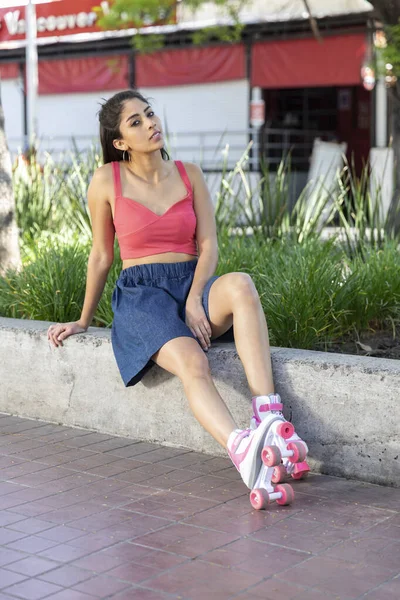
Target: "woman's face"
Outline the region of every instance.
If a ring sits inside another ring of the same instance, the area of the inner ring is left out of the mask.
[[[114,144],[117,149],[122,150],[147,153],[162,149],[164,144],[160,119],[156,116],[151,106],[138,99],[126,100],[122,111],[120,125],[121,139],[114,140]]]

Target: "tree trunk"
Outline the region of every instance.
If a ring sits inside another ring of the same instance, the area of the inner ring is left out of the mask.
[[[4,125],[4,113],[1,102],[1,94],[0,96],[0,274],[4,274],[7,269],[12,268],[19,268],[21,263],[20,256],[18,234],[18,230],[15,218],[15,208],[12,181],[12,170],[11,159],[6,140]]]

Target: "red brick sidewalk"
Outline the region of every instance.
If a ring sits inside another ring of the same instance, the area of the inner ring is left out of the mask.
[[[153,600],[181,599],[222,600],[237,598],[244,600],[349,600],[357,598],[372,600],[399,600],[400,593],[400,490],[312,474],[306,481],[292,482],[296,492],[296,502],[290,507],[271,506],[267,511],[257,512],[251,509],[246,490],[229,460],[50,424],[0,414],[0,599],[92,600],[98,598]]]

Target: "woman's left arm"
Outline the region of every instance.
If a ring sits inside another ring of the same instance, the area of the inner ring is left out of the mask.
[[[196,234],[199,256],[191,288],[186,303],[186,312],[188,319],[188,324],[205,349],[209,348],[212,332],[202,305],[202,296],[205,285],[215,272],[218,262],[218,249],[216,225],[213,206],[210,194],[201,169],[195,164],[186,164],[187,171],[192,184],[194,197],[194,205],[197,221]]]

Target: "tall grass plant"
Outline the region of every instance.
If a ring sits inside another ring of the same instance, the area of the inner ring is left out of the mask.
[[[400,323],[400,301],[399,258],[397,248],[392,244],[387,244],[377,253],[371,251],[365,261],[360,256],[349,259],[333,239],[326,242],[315,239],[301,245],[289,239],[263,242],[260,236],[232,236],[225,230],[219,230],[220,258],[217,273],[221,275],[228,272],[239,271],[250,273],[255,283],[268,321],[272,343],[277,346],[325,350],[337,339],[351,332],[390,326]],[[79,319],[84,297],[87,263],[90,247],[79,244],[61,245],[39,249],[34,260],[19,273],[10,272],[0,280],[0,314],[4,316],[60,322]],[[111,299],[112,291],[121,268],[121,261],[117,253],[92,325],[111,326],[112,320]]]
[[[0,313],[4,316],[48,321],[67,322],[75,320],[79,318],[84,299],[86,271],[88,255],[88,248],[79,244],[48,247],[38,252],[34,260],[19,272],[9,271],[6,276],[0,279]]]
[[[217,192],[216,219],[219,227],[229,227],[236,233],[243,231],[262,234],[265,239],[278,239],[289,238],[299,244],[320,236],[322,229],[332,223],[337,209],[330,196],[324,189],[322,184],[311,194],[312,182],[306,185],[291,208],[292,185],[294,180],[294,175],[292,171],[290,154],[281,160],[276,171],[272,172],[265,161],[261,161],[261,172],[259,177],[247,169],[250,145],[232,170],[223,169],[220,186]]]
[[[224,167],[217,196],[216,216],[220,256],[217,274],[243,270],[254,278],[268,321],[272,343],[279,346],[326,350],[336,340],[353,332],[390,327],[394,330],[400,321],[399,239],[397,233],[381,220],[378,197],[371,198],[368,165],[358,178],[353,165],[346,164],[338,180],[338,195],[334,198],[308,192],[307,186],[291,208],[291,174],[290,157],[281,162],[276,172],[272,174],[265,164],[259,178],[247,168],[250,145],[232,171]],[[50,157],[41,169],[34,163],[17,166],[14,175],[24,268],[21,272],[10,272],[0,280],[0,314],[4,316],[60,322],[79,319],[84,297],[87,264],[91,243],[90,221],[86,198],[87,186],[94,170],[101,163],[99,154],[94,147],[88,155],[73,154],[60,165],[54,165]],[[122,264],[116,244],[114,261],[93,324],[109,327],[112,323],[111,294]],[[339,222],[339,234],[328,241],[321,239],[322,229],[333,222]]]
[[[84,153],[77,150],[66,153],[56,165],[50,154],[45,154],[44,164],[39,164],[34,155],[27,161],[20,156],[17,160],[13,174],[13,185],[15,196],[17,223],[21,233],[22,242],[32,247],[45,231],[66,235],[73,235],[84,243],[91,239],[90,217],[87,204],[87,189],[91,178],[96,168],[101,165],[101,159],[98,150],[94,146]]]

